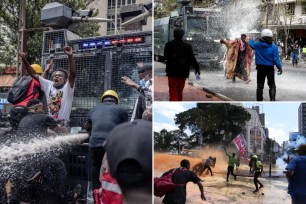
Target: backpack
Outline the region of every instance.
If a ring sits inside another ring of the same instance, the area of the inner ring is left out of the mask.
[[[181,169],[183,170],[173,169],[173,171],[165,175],[166,176],[156,177],[154,179],[154,196],[161,197],[165,195],[165,194],[171,190],[176,187],[181,187],[187,185],[185,184],[175,184],[172,182],[172,178],[173,174],[187,170],[185,168]]]
[[[18,103],[22,101],[26,98],[28,89],[29,89],[32,79],[32,77],[30,76],[23,76],[17,79],[16,79],[11,88],[8,94],[7,101],[13,104],[14,104]],[[35,94],[34,92],[33,94]]]

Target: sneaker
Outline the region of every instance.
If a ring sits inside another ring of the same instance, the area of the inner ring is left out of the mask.
[[[211,176],[214,176],[214,174],[211,174]]]
[[[228,178],[226,181],[227,182],[229,182]]]
[[[265,186],[261,185],[260,186],[259,188],[263,188]]]
[[[235,181],[237,177],[238,176],[234,176]]]
[[[259,191],[258,189],[257,189],[252,192],[255,193]]]
[[[246,84],[247,84],[252,80],[250,79],[249,79],[244,82]]]

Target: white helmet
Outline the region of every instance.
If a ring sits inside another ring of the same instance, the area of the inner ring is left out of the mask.
[[[264,29],[265,30],[262,30],[261,35],[262,39],[264,37],[273,37],[273,34],[271,30],[269,29]]]

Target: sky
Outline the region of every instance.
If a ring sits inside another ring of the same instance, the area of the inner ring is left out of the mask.
[[[269,137],[273,139],[281,145],[285,141],[289,140],[289,132],[298,132],[298,110],[300,103],[293,102],[287,103],[278,102],[276,103],[264,102],[262,103],[242,103],[244,107],[249,108],[253,106],[260,106],[260,113],[265,113],[266,126],[269,130]],[[174,122],[175,114],[185,111],[191,108],[196,107],[196,103],[190,102],[154,102],[154,116],[153,130],[158,132],[164,128],[168,131],[178,129]],[[191,131],[185,131],[189,135]]]

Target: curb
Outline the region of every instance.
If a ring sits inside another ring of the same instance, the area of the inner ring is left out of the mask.
[[[188,80],[188,85],[190,85],[201,90],[206,92],[225,101],[234,101],[234,100],[223,95],[219,93],[216,93],[206,88],[205,87],[194,82],[192,82]]]

